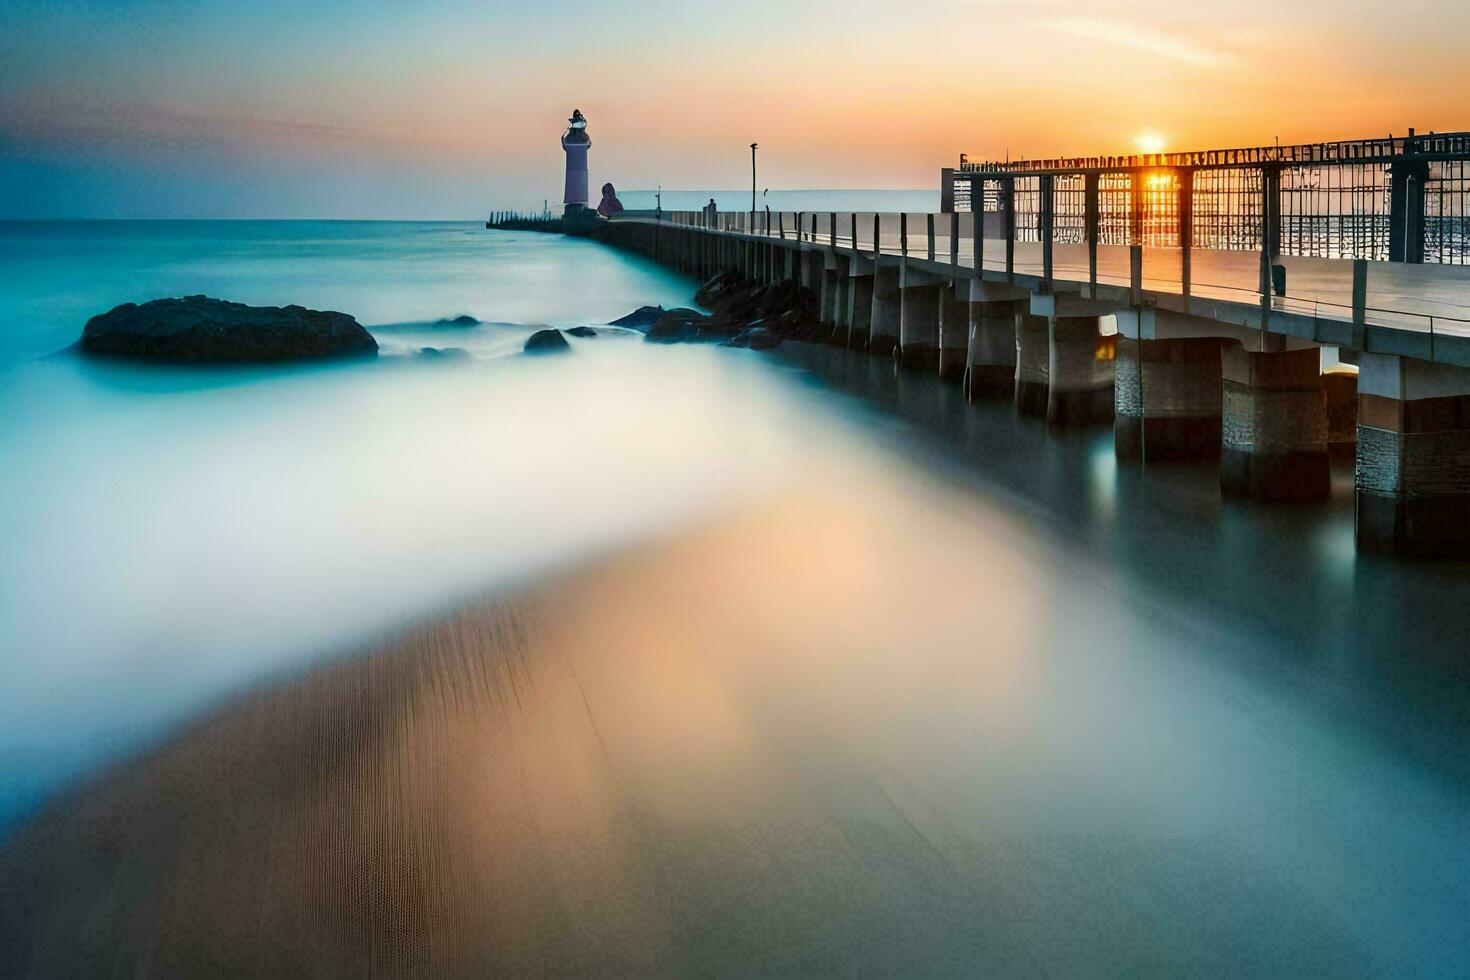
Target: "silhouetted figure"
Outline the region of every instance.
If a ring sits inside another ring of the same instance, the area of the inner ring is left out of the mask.
[[[605,217],[610,217],[623,212],[624,208],[616,195],[614,186],[609,182],[602,186],[602,199],[597,208],[597,212]]]

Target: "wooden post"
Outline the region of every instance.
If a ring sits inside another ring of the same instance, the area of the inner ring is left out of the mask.
[[[959,225],[960,225],[958,212],[950,212],[950,262],[951,266],[958,267],[958,247]]]
[[[927,252],[927,259],[931,262],[935,260],[936,252],[936,240],[935,221],[933,212],[926,214]]]
[[[908,252],[907,241],[907,212],[900,212],[900,253],[906,257]]]

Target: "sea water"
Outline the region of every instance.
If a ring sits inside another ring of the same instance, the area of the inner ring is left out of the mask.
[[[642,304],[689,304],[696,283],[586,241],[449,224],[105,223],[0,225],[0,835],[67,785],[150,746],[239,692],[298,672],[457,602],[793,492],[864,516],[847,555],[771,555],[771,589],[780,592],[783,560],[859,577],[870,600],[788,620],[819,651],[832,631],[853,638],[850,669],[824,655],[824,686],[807,689],[800,662],[779,670],[783,685],[727,693],[775,748],[759,780],[796,780],[840,809],[881,807],[872,779],[906,787],[896,804],[924,829],[1004,861],[878,869],[891,886],[874,904],[894,917],[999,884],[1023,906],[1000,904],[991,925],[1056,968],[1175,971],[1233,963],[1244,973],[1326,965],[1333,972],[1447,972],[1466,953],[1462,914],[1470,891],[1466,565],[1393,562],[1353,550],[1351,469],[1337,469],[1331,501],[1299,507],[1223,501],[1211,466],[1118,466],[1107,429],[1056,438],[1005,405],[966,406],[956,389],[856,353],[792,344],[773,354],[644,343],[637,334],[605,328],[556,359],[518,353],[535,324],[601,324]],[[88,361],[65,351],[89,316],[123,302],[200,292],[251,303],[294,303],[351,312],[381,340],[379,359],[329,365],[210,370]],[[913,956],[908,936],[964,962],[965,923],[938,930],[858,930],[841,944],[864,957]],[[861,542],[910,535],[924,544],[877,568],[853,568]],[[822,924],[808,922],[771,949],[795,964]],[[918,862],[929,838],[896,828],[894,861]],[[734,820],[760,825],[760,802],[731,788]],[[463,328],[436,322],[462,313],[484,322]],[[990,684],[999,665],[1026,683]],[[864,635],[904,638],[865,648]]]

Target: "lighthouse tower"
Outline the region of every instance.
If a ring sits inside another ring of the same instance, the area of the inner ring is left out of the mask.
[[[586,130],[587,121],[578,108],[569,120],[569,127],[562,137],[561,142],[566,155],[566,171],[564,201],[564,214],[568,217],[578,216],[576,212],[586,212],[588,200],[588,168],[587,157],[591,142]]]

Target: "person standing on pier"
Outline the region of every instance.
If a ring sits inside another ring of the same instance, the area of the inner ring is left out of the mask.
[[[601,191],[603,196],[597,208],[597,212],[604,217],[610,217],[623,212],[624,208],[616,195],[614,186],[609,182],[602,186]]]

